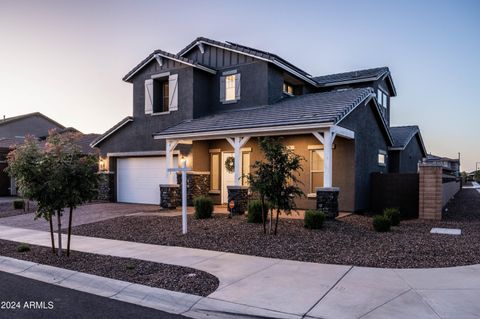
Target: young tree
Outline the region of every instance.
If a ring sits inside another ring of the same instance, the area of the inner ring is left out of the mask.
[[[253,172],[247,175],[252,190],[258,193],[263,204],[265,200],[269,202],[270,210],[270,226],[269,232],[272,233],[272,225],[274,212],[276,212],[274,234],[277,234],[279,216],[281,211],[290,214],[292,210],[296,209],[294,198],[304,196],[303,192],[299,186],[300,182],[298,176],[303,169],[301,163],[304,159],[296,154],[282,143],[282,138],[263,137],[259,139],[259,144],[264,156],[265,160],[255,162],[252,166]],[[266,226],[264,220],[264,232],[266,232]]]
[[[52,248],[55,252],[52,217],[56,215],[58,230],[58,255],[62,256],[61,217],[64,209],[69,207],[69,219],[67,252],[69,256],[70,248],[72,217],[73,211],[77,206],[95,198],[98,186],[97,161],[95,156],[83,155],[77,143],[78,135],[71,133],[58,134],[52,130],[49,135],[43,148],[39,147],[38,142],[34,139],[28,139],[25,144],[18,147],[8,155],[9,167],[9,173],[16,178],[19,183],[20,189],[26,197],[38,201],[38,208],[36,214],[36,218],[42,217],[49,221],[52,240]]]

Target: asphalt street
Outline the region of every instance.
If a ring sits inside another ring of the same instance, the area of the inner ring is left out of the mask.
[[[0,318],[12,319],[63,318],[93,319],[124,318],[153,318],[178,319],[187,317],[167,313],[160,311],[82,292],[77,291],[3,272],[0,272]]]

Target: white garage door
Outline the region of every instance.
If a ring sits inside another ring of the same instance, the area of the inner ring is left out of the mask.
[[[161,157],[141,157],[117,158],[117,202],[135,203],[156,204],[160,204],[160,194],[159,185],[168,183],[166,169],[166,160],[164,156]],[[177,158],[174,157],[175,167],[177,164]]]

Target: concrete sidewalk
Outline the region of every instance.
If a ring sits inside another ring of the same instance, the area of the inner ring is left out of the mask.
[[[480,318],[480,265],[450,268],[428,269],[384,269],[310,263],[258,257],[187,248],[153,245],[80,236],[73,236],[72,248],[79,251],[132,258],[190,267],[206,271],[218,277],[220,281],[219,289],[207,297],[199,300],[184,314],[196,318],[229,318],[262,316],[269,318]],[[0,239],[10,240],[45,246],[49,245],[49,233],[47,232],[0,226]]]

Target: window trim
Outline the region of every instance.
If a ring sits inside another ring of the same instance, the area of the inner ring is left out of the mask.
[[[307,148],[309,151],[309,193],[307,194],[314,194],[312,193],[311,193],[313,186],[313,173],[323,173],[324,175],[324,167],[322,171],[312,169],[313,165],[313,154],[314,152],[319,150],[324,151],[324,149],[323,145],[308,145]]]

